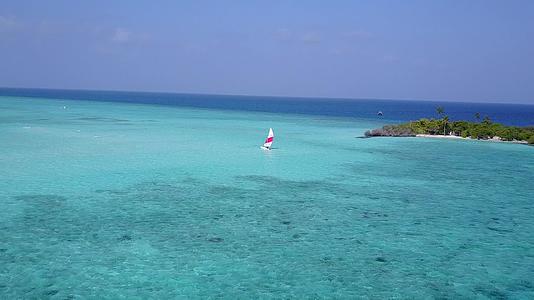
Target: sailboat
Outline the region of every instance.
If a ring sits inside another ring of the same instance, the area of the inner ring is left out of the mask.
[[[261,148],[265,150],[271,150],[272,142],[273,144],[274,136],[273,129],[271,128],[270,127],[268,135],[262,147],[261,145]]]

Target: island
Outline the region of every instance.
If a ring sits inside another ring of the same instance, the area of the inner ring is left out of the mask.
[[[444,110],[441,106],[436,109],[441,118],[433,119],[422,118],[422,119],[395,125],[386,125],[381,128],[365,131],[365,137],[376,137],[380,136],[389,137],[418,137],[449,138],[482,140],[506,142],[534,145],[534,126],[523,127],[511,126],[507,126],[499,123],[495,123],[487,116],[480,121],[480,114],[476,112],[475,117],[479,122],[459,121],[450,121],[448,116],[444,114]]]

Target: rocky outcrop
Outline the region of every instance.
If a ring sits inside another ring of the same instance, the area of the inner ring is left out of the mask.
[[[408,127],[404,127],[392,125],[386,125],[381,128],[377,129],[369,130],[365,132],[365,136],[368,137],[378,137],[382,136],[387,137],[415,137],[416,135],[414,131]]]

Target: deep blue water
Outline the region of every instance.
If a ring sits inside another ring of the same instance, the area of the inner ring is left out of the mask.
[[[331,99],[309,98],[215,95],[164,93],[142,92],[68,90],[34,89],[0,88],[0,96],[15,96],[62,99],[85,100],[153,104],[216,109],[252,111],[332,116],[371,119],[378,119],[377,112],[381,110],[384,114],[382,118],[385,122],[408,121],[423,118],[437,117],[436,106],[443,106],[447,115],[453,120],[468,120],[475,121],[475,113],[480,113],[481,117],[489,116],[492,121],[515,126],[525,126],[534,125],[534,105],[517,104],[450,102],[387,100],[365,99]]]

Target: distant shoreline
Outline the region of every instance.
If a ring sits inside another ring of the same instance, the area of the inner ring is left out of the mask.
[[[381,128],[365,131],[365,137],[410,137],[429,138],[452,139],[479,140],[484,141],[499,142],[534,145],[534,126],[521,127],[515,126],[508,126],[498,123],[493,123],[487,115],[480,121],[481,117],[477,112],[475,116],[480,122],[457,121],[450,121],[448,116],[444,114],[444,109],[438,106],[437,110],[438,114],[443,117],[440,119],[429,119],[423,118],[416,121],[412,121],[395,125],[386,125]]]

